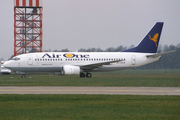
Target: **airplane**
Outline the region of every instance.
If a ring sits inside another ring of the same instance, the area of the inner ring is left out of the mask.
[[[10,60],[5,63],[4,67],[8,68],[14,71],[18,71],[23,72],[22,76],[20,77],[25,78],[25,76],[24,72],[58,72],[62,75],[78,75],[83,78],[85,77],[89,78],[92,77],[91,71],[92,72],[96,72],[113,71],[122,70],[126,69],[140,66],[157,61],[158,60],[159,60],[162,55],[170,53],[175,51],[171,51],[163,53],[156,53],[157,51],[158,46],[164,22],[157,22],[149,32],[140,43],[136,47],[126,50],[119,52],[48,52],[30,53],[18,55],[14,57]]]

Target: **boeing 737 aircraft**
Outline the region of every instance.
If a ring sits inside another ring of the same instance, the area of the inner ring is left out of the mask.
[[[134,48],[119,52],[46,52],[34,53],[22,54],[14,57],[10,60],[5,63],[4,66],[14,71],[27,72],[60,72],[60,74],[65,75],[80,75],[80,77],[90,77],[93,75],[89,72],[95,72],[112,71],[121,70],[129,68],[141,66],[150,63],[154,62],[160,59],[161,55],[169,53],[174,51],[172,51],[164,53],[156,53],[157,51],[163,25],[163,22],[157,22],[147,35],[144,38],[140,43],[139,45]],[[22,78],[26,77],[23,73]]]

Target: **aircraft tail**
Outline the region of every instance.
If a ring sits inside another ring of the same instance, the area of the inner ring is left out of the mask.
[[[156,53],[157,51],[158,46],[161,34],[161,33],[163,26],[163,22],[157,22],[154,26],[150,31],[144,38],[140,43],[139,45],[134,48],[132,48],[121,52],[134,52],[149,53]]]

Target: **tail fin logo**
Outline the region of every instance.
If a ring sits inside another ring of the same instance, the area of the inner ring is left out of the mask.
[[[157,32],[153,37],[152,39],[150,35],[148,35],[150,40],[154,41],[154,42],[156,45],[157,48],[157,42],[159,41],[157,41],[159,34]]]

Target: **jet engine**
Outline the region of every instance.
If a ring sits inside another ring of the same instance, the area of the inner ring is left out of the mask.
[[[65,65],[64,67],[63,65],[63,74],[66,75],[79,75],[81,70],[80,71],[80,67],[78,66]]]

